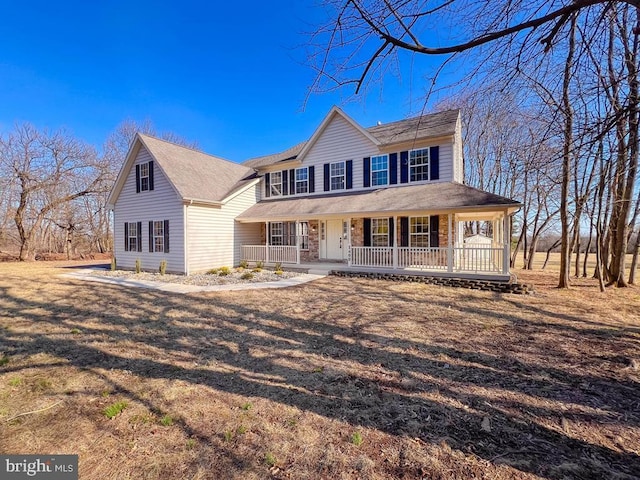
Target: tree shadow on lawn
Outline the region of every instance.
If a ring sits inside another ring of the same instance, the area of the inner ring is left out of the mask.
[[[235,394],[268,399],[349,423],[374,428],[392,435],[416,437],[436,445],[443,441],[465,453],[476,455],[492,463],[526,455],[528,462],[514,462],[514,468],[550,478],[570,476],[605,478],[617,473],[631,475],[640,471],[640,457],[633,451],[622,451],[578,438],[561,428],[563,418],[590,424],[638,425],[637,385],[631,382],[606,381],[607,392],[598,391],[605,379],[546,365],[528,364],[502,352],[491,354],[473,351],[439,341],[407,339],[370,313],[370,305],[380,302],[378,310],[402,321],[404,314],[420,305],[413,296],[404,298],[397,292],[359,282],[330,280],[269,293],[269,303],[258,293],[245,292],[188,296],[147,290],[128,290],[118,286],[71,282],[82,306],[12,297],[6,288],[2,293],[13,301],[3,314],[6,318],[27,317],[41,329],[79,328],[82,336],[0,331],[0,340],[10,355],[32,355],[43,351],[85,370],[106,369],[129,371],[142,378],[179,380]],[[153,412],[162,410],[153,402],[120,385],[127,395],[147,406]],[[446,302],[429,299],[429,315],[446,315]],[[211,434],[191,427],[187,418],[181,426],[189,436],[205,439]],[[579,464],[578,472],[562,470],[567,463]],[[413,321],[427,325],[436,320],[417,317]],[[88,324],[88,318],[99,322],[100,328]],[[569,409],[564,411],[558,403],[568,403]],[[490,428],[482,424],[488,417]],[[37,317],[28,312],[38,309]]]

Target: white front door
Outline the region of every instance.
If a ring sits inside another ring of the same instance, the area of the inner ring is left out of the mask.
[[[345,226],[345,222],[342,220],[326,220],[326,238],[325,259],[342,260],[347,258],[348,254],[348,247]]]

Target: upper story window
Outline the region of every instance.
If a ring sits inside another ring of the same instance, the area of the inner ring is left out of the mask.
[[[409,157],[410,181],[413,182],[429,180],[429,148],[426,148],[409,151]]]
[[[388,185],[388,156],[386,155],[377,156],[371,157],[371,186]]]
[[[410,232],[409,238],[411,247],[430,247],[430,217],[426,216],[422,216],[420,217],[410,217]]]
[[[282,171],[272,172],[270,175],[270,192],[271,196],[278,196],[282,195]]]
[[[309,175],[308,168],[300,168],[295,170],[295,194],[309,193]]]
[[[153,251],[156,252],[165,252],[164,243],[164,234],[165,236],[164,227],[164,221],[153,221],[152,229]]]
[[[340,162],[330,163],[330,190],[340,190],[345,188],[345,162],[344,161]]]
[[[389,246],[389,218],[371,218],[371,246],[381,246],[385,247]]]
[[[150,174],[149,163],[148,162],[140,164],[140,191],[146,191],[150,190]]]

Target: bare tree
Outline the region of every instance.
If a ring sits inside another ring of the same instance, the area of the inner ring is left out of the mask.
[[[26,124],[17,127],[8,135],[0,138],[0,160],[3,164],[3,170],[13,181],[16,196],[15,203],[14,220],[20,243],[19,260],[32,260],[35,255],[36,239],[47,216],[63,205],[96,191],[104,173],[104,169],[98,160],[94,149],[63,132],[49,133],[36,130],[33,126]]]

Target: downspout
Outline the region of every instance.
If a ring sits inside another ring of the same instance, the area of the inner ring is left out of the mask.
[[[188,250],[188,207],[193,204],[192,198],[189,203],[190,204],[185,204],[184,209],[184,230],[183,234],[184,240],[183,239],[184,251],[184,255],[185,275],[189,275]]]

